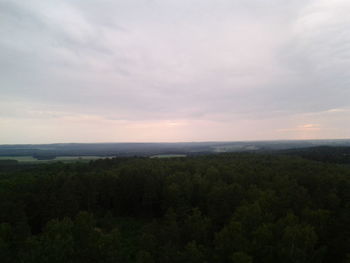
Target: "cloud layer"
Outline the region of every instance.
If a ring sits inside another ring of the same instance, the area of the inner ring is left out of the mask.
[[[40,1],[0,0],[0,143],[28,143],[82,141],[174,141],[339,138],[349,137],[350,131],[350,70],[350,2],[346,0],[294,0],[272,0],[267,3],[260,0],[217,0],[144,0],[116,1],[108,0]]]

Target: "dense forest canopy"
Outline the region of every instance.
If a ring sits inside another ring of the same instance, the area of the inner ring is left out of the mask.
[[[160,159],[142,158],[123,158],[103,159],[86,163],[67,164],[59,163],[21,166],[15,162],[0,163],[0,254],[2,263],[27,262],[216,262],[350,262],[350,169],[343,165],[307,160],[297,157],[257,154],[237,153],[181,158]]]

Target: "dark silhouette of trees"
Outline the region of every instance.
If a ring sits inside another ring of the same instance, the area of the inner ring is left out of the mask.
[[[348,262],[350,247],[350,170],[347,166],[307,160],[297,157],[251,154],[224,154],[210,156],[164,159],[136,158],[116,158],[84,163],[68,164],[56,163],[24,168],[17,164],[6,165],[6,169],[0,169],[0,248],[1,262],[7,263],[28,262],[142,262],[146,263],[167,262],[240,262],[244,263],[261,262]]]

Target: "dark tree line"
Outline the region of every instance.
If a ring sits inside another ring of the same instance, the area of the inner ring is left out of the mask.
[[[165,159],[133,158],[120,158],[99,160],[85,164],[66,164],[58,163],[23,169],[3,170],[0,174],[0,248],[1,262],[151,262],[263,262],[350,262],[350,169],[339,165],[309,161],[294,157],[246,154],[224,154],[201,157]]]
[[[277,151],[277,153],[281,154],[285,154],[303,157],[304,159],[314,160],[322,162],[332,163],[345,164],[350,164],[350,147],[342,146],[335,147],[325,146],[318,146],[316,147],[310,147],[306,148],[292,149]]]

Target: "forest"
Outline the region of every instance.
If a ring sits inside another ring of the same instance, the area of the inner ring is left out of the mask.
[[[97,160],[86,163],[58,163],[23,165],[9,161],[0,163],[0,254],[2,263],[26,263],[131,262],[140,263],[187,262],[191,263],[214,262],[256,263],[285,262],[295,263],[330,262],[350,262],[350,168],[343,164],[305,159],[299,156],[250,153],[225,153],[223,154],[175,158],[123,157]]]

